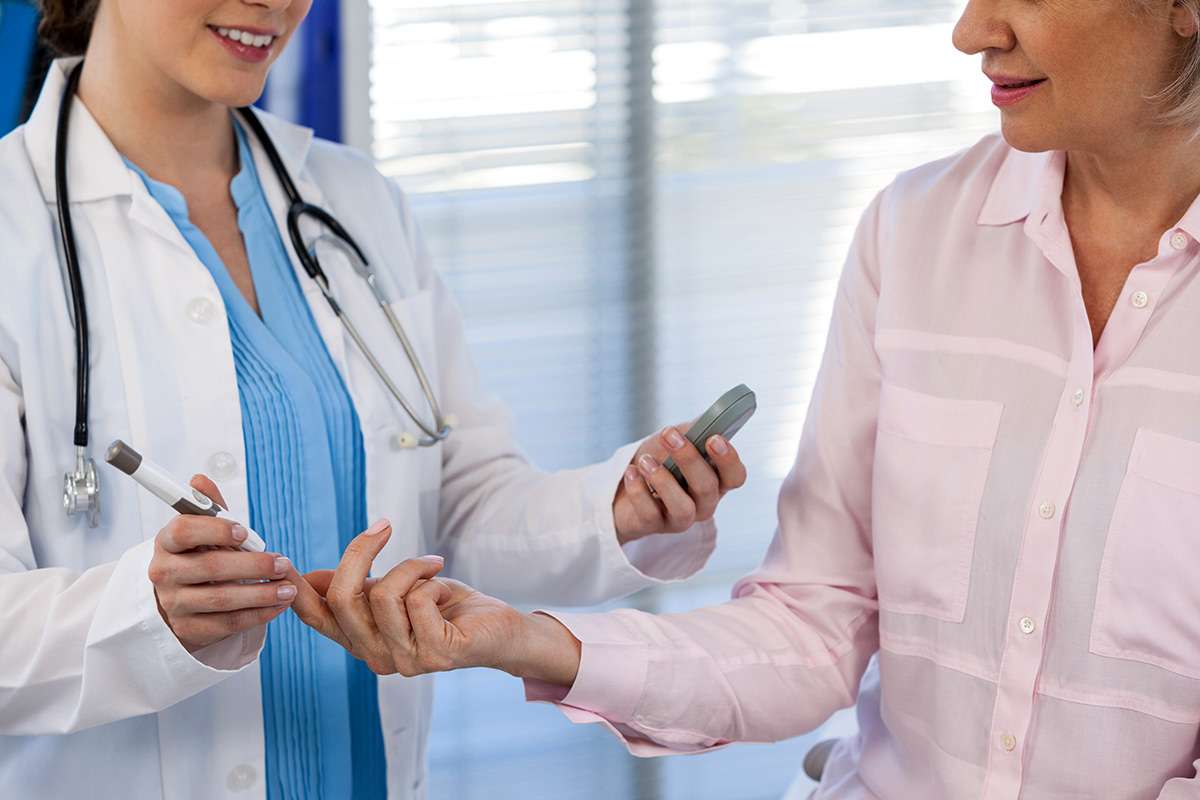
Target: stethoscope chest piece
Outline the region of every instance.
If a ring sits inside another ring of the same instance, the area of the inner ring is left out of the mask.
[[[94,461],[86,455],[86,448],[76,447],[76,466],[74,471],[65,474],[64,487],[64,507],[68,515],[86,514],[90,527],[98,527],[100,519],[100,493]]]

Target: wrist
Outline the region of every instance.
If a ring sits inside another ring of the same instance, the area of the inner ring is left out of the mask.
[[[619,527],[617,527],[616,532],[617,539],[620,546],[624,546],[641,538],[645,534],[635,533],[626,533]]]
[[[522,614],[521,625],[514,639],[510,655],[501,666],[502,670],[519,678],[539,681],[568,688],[573,685],[579,669],[582,645],[568,629],[553,617],[540,613]]]

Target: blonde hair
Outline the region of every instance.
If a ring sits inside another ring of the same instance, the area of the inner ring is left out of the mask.
[[[1190,40],[1180,50],[1176,58],[1175,77],[1158,92],[1146,98],[1159,105],[1161,111],[1159,119],[1163,125],[1188,127],[1196,131],[1196,135],[1200,138],[1200,0],[1176,0],[1176,4],[1183,7],[1192,16],[1195,28]],[[1135,5],[1146,11],[1151,11],[1153,7],[1161,7],[1161,0],[1133,0]]]

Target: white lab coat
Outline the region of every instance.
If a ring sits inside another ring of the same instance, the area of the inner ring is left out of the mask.
[[[258,662],[263,632],[230,638],[192,656],[180,645],[159,615],[147,573],[155,535],[174,512],[102,462],[103,448],[121,437],[181,477],[205,470],[219,483],[235,518],[248,519],[241,417],[230,338],[219,292],[205,268],[78,100],[72,113],[68,173],[91,335],[91,450],[102,479],[102,522],[96,530],[63,513],[62,474],[72,467],[75,388],[73,328],[53,204],[55,128],[68,60],[55,62],[30,122],[0,141],[0,532],[0,794],[6,798],[264,798],[264,747]],[[264,122],[306,200],[331,210],[365,249],[434,382],[443,408],[460,422],[452,436],[438,447],[412,450],[397,448],[394,435],[411,427],[345,334],[311,280],[294,264],[314,318],[355,402],[365,441],[368,517],[392,519],[395,533],[376,565],[379,572],[405,558],[436,551],[446,555],[450,574],[507,600],[584,605],[694,573],[710,554],[716,532],[707,524],[678,537],[658,536],[621,549],[615,537],[610,503],[631,450],[623,448],[608,463],[549,475],[532,469],[515,448],[505,410],[481,395],[453,300],[428,262],[403,195],[360,153],[311,138],[311,132],[265,115]],[[378,683],[391,798],[423,798],[424,752],[431,702],[431,680],[388,677]],[[409,399],[424,403],[413,371],[366,287],[335,248],[321,254],[337,296]],[[283,225],[285,198],[256,142],[253,154],[277,220]]]

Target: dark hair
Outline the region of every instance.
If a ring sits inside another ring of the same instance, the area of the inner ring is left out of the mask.
[[[87,48],[98,6],[100,0],[38,0],[42,15],[39,27],[39,32],[43,40],[54,50],[63,55],[82,55]]]

